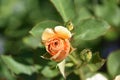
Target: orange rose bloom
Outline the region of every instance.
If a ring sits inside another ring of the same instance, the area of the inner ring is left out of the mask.
[[[47,51],[50,55],[51,56],[50,59],[56,61],[57,62],[61,61],[66,58],[69,54],[71,50],[71,46],[69,41],[72,35],[70,31],[66,28],[62,26],[57,26],[53,29],[49,28],[45,29],[42,35],[42,40],[45,46]]]

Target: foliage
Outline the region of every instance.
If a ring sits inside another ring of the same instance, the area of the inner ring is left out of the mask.
[[[108,60],[107,67],[108,65],[108,71],[111,76],[114,77],[119,74],[120,74],[119,68],[120,68],[119,60],[120,52],[120,51],[117,51],[113,52],[109,55]],[[114,66],[113,64],[114,62]]]
[[[0,0],[0,80],[8,79],[13,80],[63,80],[63,77],[67,79],[74,78],[74,80],[80,80],[78,79],[84,80],[89,77],[100,72],[106,75],[108,79],[113,79],[115,76],[120,74],[119,70],[120,66],[119,59],[120,53],[119,49],[120,49],[119,37],[120,31],[119,27],[120,27],[120,0],[90,0],[92,1],[86,0]],[[71,40],[71,44],[75,49],[66,59],[59,63],[52,61],[44,59],[41,56],[47,53],[42,43],[41,38],[42,32],[47,28],[53,28],[58,25],[63,26],[68,28],[72,32],[73,36]],[[105,66],[106,70],[103,70]],[[106,59],[101,58],[105,57]],[[105,63],[108,65],[104,65]]]

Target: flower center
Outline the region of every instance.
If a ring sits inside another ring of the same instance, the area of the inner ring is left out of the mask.
[[[59,46],[60,41],[56,40],[54,41],[53,42],[53,46],[55,47]]]
[[[64,48],[64,40],[63,40],[59,38],[55,38],[50,40],[47,42],[47,48],[48,52],[52,55],[54,55],[60,51],[58,50],[63,50]]]
[[[58,44],[58,42],[55,42],[54,45],[57,46]]]

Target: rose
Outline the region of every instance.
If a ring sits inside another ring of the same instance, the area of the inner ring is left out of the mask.
[[[69,41],[72,35],[70,31],[66,28],[62,26],[56,26],[54,29],[48,28],[43,31],[42,37],[42,41],[46,48],[46,50],[50,55],[50,59],[56,61],[57,62],[61,61],[67,57],[71,51],[72,47],[71,46],[70,41]]]

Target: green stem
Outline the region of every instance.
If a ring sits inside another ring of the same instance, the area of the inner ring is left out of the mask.
[[[75,58],[76,57],[74,57],[71,55],[68,56],[77,66],[78,62]]]
[[[85,80],[85,77],[83,72],[81,68],[83,64],[82,61],[75,59],[77,58],[72,55],[67,56],[72,60],[75,65],[79,66],[78,70],[78,74],[80,78],[80,80]]]
[[[80,68],[79,70],[79,74],[80,80],[85,80],[85,77],[83,72]]]

